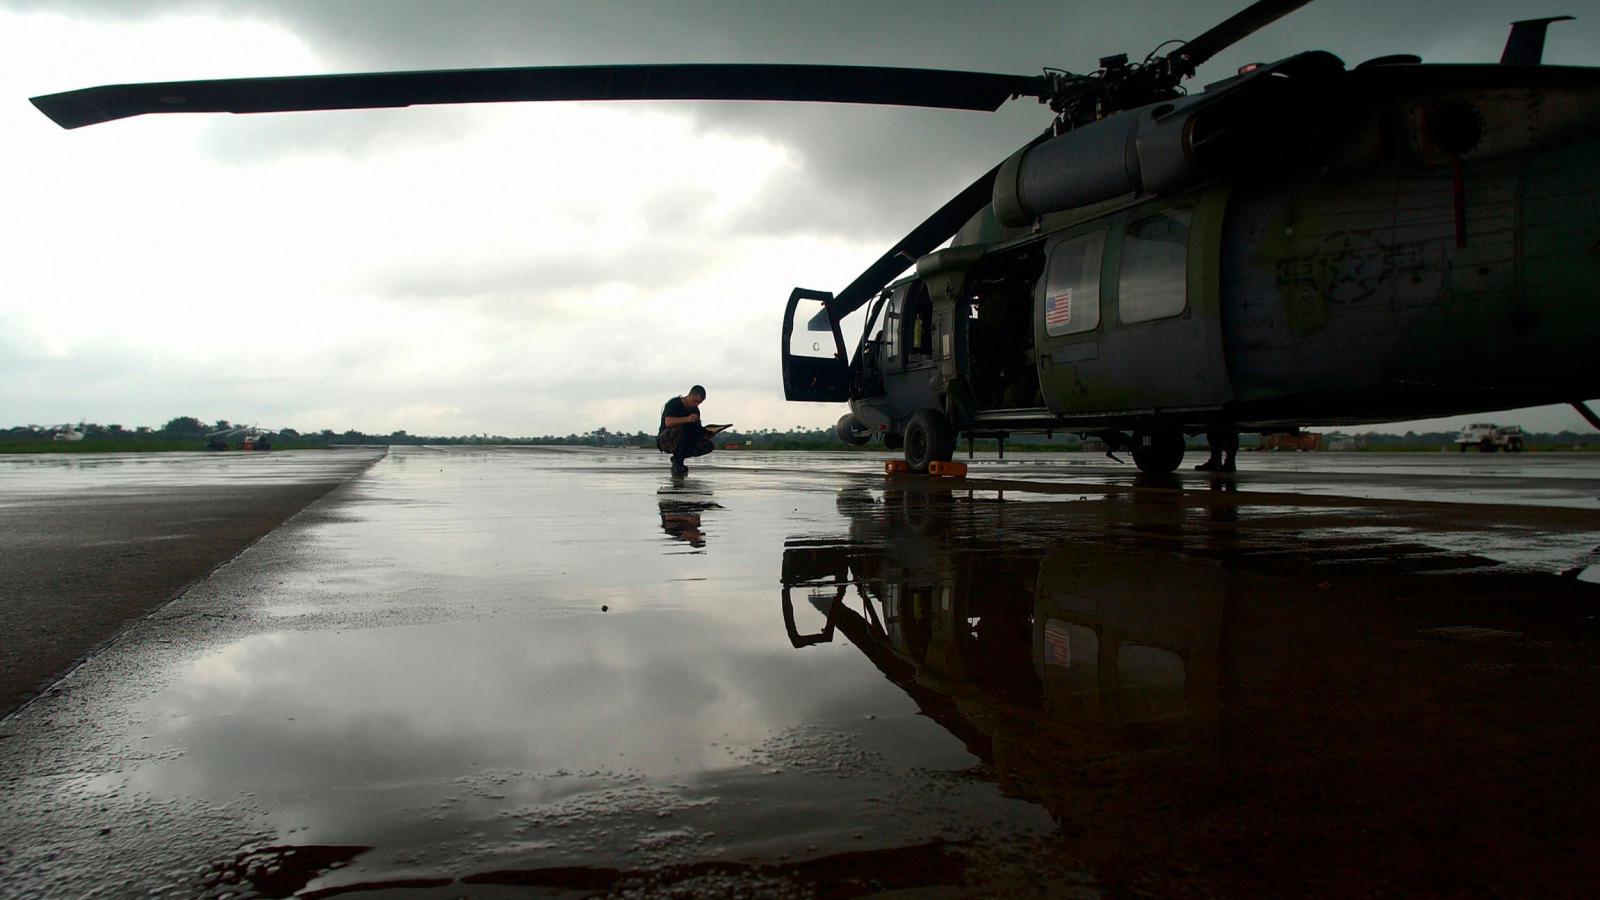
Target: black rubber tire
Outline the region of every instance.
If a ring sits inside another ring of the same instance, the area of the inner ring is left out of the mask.
[[[1507,452],[1517,453],[1523,451],[1523,444],[1521,440],[1513,439],[1508,441],[1505,448]]]
[[[913,414],[906,428],[904,446],[905,459],[913,473],[926,474],[930,463],[934,461],[950,461],[953,456],[955,444],[954,430],[946,416],[941,411],[925,408]]]
[[[903,436],[898,433],[889,431],[882,432],[882,441],[885,447],[890,450],[897,450],[902,448],[904,443]]]
[[[1461,453],[1467,452],[1468,446],[1465,442],[1457,444]]]
[[[857,433],[859,423],[852,413],[845,413],[836,424],[836,434],[840,441],[850,446],[863,446],[870,441],[870,433]]]
[[[1151,431],[1136,431],[1133,436],[1133,446],[1130,453],[1137,467],[1144,473],[1156,475],[1172,473],[1181,463],[1186,450],[1184,435],[1179,431],[1162,429]]]

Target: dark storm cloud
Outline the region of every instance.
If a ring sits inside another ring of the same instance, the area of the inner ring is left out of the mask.
[[[634,62],[803,62],[907,66],[1031,73],[1046,65],[1088,71],[1102,55],[1124,51],[1137,59],[1164,40],[1194,36],[1247,5],[1241,0],[1134,0],[1091,4],[1044,0],[1010,3],[817,1],[804,3],[614,2],[557,3],[502,0],[444,4],[414,0],[270,0],[248,4],[215,0],[156,0],[135,5],[113,0],[1,0],[0,7],[119,20],[194,12],[272,21],[300,35],[336,69],[351,70]],[[683,111],[704,131],[759,137],[785,145],[800,164],[772,182],[762,203],[746,211],[745,226],[766,233],[821,232],[888,240],[917,222],[946,198],[1048,123],[1048,113],[1030,100],[998,114],[754,103],[664,104]],[[1200,84],[1229,74],[1241,64],[1314,48],[1331,50],[1351,64],[1383,53],[1416,52],[1436,61],[1496,60],[1511,18],[1584,11],[1559,0],[1549,10],[1501,0],[1428,0],[1400,4],[1378,0],[1321,0],[1239,43],[1201,71]],[[300,151],[365,153],[393,123],[376,117],[326,132],[313,120],[295,118],[284,124],[258,125],[211,140],[215,152],[234,160]],[[1552,63],[1595,64],[1600,35],[1599,14],[1554,27],[1546,57]],[[628,140],[630,135],[607,135],[596,139]]]

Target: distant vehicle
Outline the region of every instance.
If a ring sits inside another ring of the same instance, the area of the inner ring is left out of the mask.
[[[1509,452],[1520,452],[1524,446],[1524,436],[1520,426],[1508,426],[1503,428],[1493,424],[1469,424],[1459,434],[1456,441],[1459,450],[1464,453],[1472,446],[1476,446],[1482,452],[1494,452],[1503,449]]]
[[[1322,434],[1313,432],[1302,432],[1297,434],[1289,433],[1279,433],[1263,435],[1258,450],[1263,451],[1317,451],[1323,449]]]
[[[84,429],[84,423],[82,422],[75,426],[69,423],[58,426],[52,439],[58,441],[79,441],[83,440],[85,436]]]

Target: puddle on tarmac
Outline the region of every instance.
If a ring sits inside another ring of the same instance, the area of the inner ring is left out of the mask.
[[[1477,891],[1580,893],[1597,829],[1590,730],[1600,710],[1594,567],[1563,578],[1594,546],[1586,513],[1505,522],[1441,509],[1254,505],[1247,492],[1135,491],[1064,503],[1008,491],[1005,500],[941,485],[763,471],[669,481],[652,467],[580,456],[412,454],[380,463],[345,511],[304,535],[295,566],[272,568],[255,596],[218,576],[193,604],[250,596],[259,629],[208,645],[138,703],[128,741],[149,748],[142,760],[91,779],[92,804],[134,796],[236,810],[259,828],[256,843],[177,861],[210,896],[253,886],[282,894],[382,882],[546,885],[611,891],[650,876],[682,886],[712,875],[811,885],[804,873],[857,871],[851,891],[944,884],[1025,886],[1098,876],[1108,891],[1255,896],[1281,885],[1338,885],[1332,897],[1421,884],[1445,894]]]
[[[528,868],[559,864],[649,866],[805,844],[825,851],[960,837],[1001,817],[1019,827],[1047,831],[1052,823],[1036,806],[1000,798],[991,786],[959,774],[977,760],[848,645],[796,654],[779,627],[750,635],[713,616],[680,612],[643,613],[255,636],[205,655],[146,708],[151,745],[183,747],[183,756],[124,775],[126,788],[150,795],[225,798],[251,793],[279,831],[309,845],[376,845],[384,852],[355,860],[346,875],[371,877],[386,857],[416,865]]]

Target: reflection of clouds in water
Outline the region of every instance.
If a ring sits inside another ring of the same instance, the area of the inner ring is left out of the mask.
[[[261,687],[251,675],[254,659],[258,654],[258,649],[281,647],[283,635],[265,635],[254,639],[229,645],[196,660],[185,683],[199,688],[242,691],[249,687]]]
[[[445,779],[495,766],[534,771],[594,767],[660,774],[724,763],[730,747],[758,742],[769,728],[783,727],[859,678],[861,665],[830,665],[820,656],[795,657],[774,627],[769,658],[756,640],[717,616],[636,613],[617,615],[372,629],[341,634],[289,634],[252,637],[205,657],[151,703],[152,721],[173,723],[169,734],[152,733],[150,740],[181,742],[187,755],[168,765],[134,775],[142,789],[218,796],[243,791],[277,791],[303,798],[357,784],[427,795]],[[790,690],[795,682],[809,685],[803,697]]]

